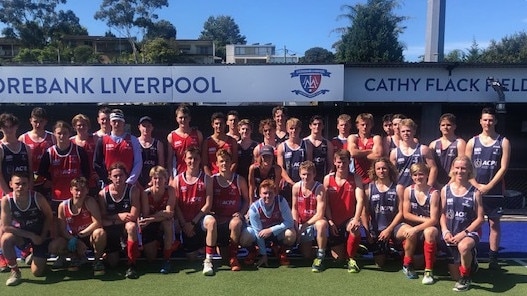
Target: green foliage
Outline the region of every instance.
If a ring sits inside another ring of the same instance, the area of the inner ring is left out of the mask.
[[[95,61],[94,52],[92,47],[87,45],[82,45],[75,48],[74,47],[73,54],[74,62],[80,64],[92,63]]]
[[[137,48],[135,41],[136,34],[132,32],[134,28],[145,30],[152,25],[153,20],[157,19],[158,15],[154,13],[154,11],[163,7],[168,7],[168,0],[103,0],[98,11],[95,14],[95,19],[104,20],[109,27],[114,28],[124,36],[128,38],[133,50],[134,62],[138,64],[137,53]]]
[[[37,50],[33,49],[27,48],[22,48],[19,52],[13,59],[13,61],[20,63],[34,63],[38,61],[38,55],[35,51]]]
[[[304,55],[305,56],[300,59],[300,63],[333,63],[335,62],[335,58],[334,54],[330,51],[326,49],[319,47],[314,47],[307,50]]]
[[[336,55],[337,62],[346,62],[350,63],[363,62],[377,63],[384,62],[402,62],[404,58],[403,55],[403,46],[398,40],[398,36],[405,29],[398,25],[407,18],[399,16],[392,13],[399,3],[395,0],[368,0],[366,4],[344,5],[343,9],[349,12],[340,16],[349,19],[351,23],[349,27],[338,30],[343,33],[342,38],[335,46],[337,50]]]
[[[176,62],[178,58],[178,54],[177,47],[174,40],[169,40],[161,38],[154,38],[156,39],[146,41],[143,46],[143,50],[142,53],[144,56],[145,63],[152,64],[171,64]]]
[[[220,15],[216,17],[210,16],[204,24],[203,30],[200,35],[198,39],[207,40],[213,40],[215,44],[216,50],[216,56],[222,57],[224,61],[226,57],[225,49],[225,45],[230,44],[246,44],[246,37],[240,34],[240,30],[238,26],[232,17],[223,15]]]
[[[499,42],[492,40],[489,46],[482,52],[481,57],[482,62],[489,63],[527,63],[527,32],[520,32],[509,36],[504,37]]]
[[[177,31],[174,25],[168,21],[166,20],[161,20],[158,22],[152,23],[148,28],[145,38],[146,39],[148,40],[157,38],[174,39],[176,38]]]

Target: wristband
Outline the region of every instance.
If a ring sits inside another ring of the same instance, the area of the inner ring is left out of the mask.
[[[447,230],[448,231],[444,231],[442,235],[443,235],[443,237],[444,239],[446,235],[450,233],[451,233],[451,232]]]

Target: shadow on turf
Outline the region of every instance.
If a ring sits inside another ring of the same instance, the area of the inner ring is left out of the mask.
[[[481,290],[490,292],[495,293],[502,293],[507,292],[513,289],[516,285],[521,284],[527,283],[527,276],[524,274],[511,273],[507,270],[503,268],[499,270],[482,269],[480,268],[476,274],[473,279],[471,288],[475,290]],[[484,283],[492,285],[491,289],[477,284],[486,284]]]

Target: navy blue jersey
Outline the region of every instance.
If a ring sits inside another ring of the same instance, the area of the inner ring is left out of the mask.
[[[28,206],[24,209],[20,209],[16,203],[15,198],[11,192],[8,196],[12,222],[10,224],[14,227],[39,235],[41,234],[44,226],[45,217],[38,203],[35,191],[29,191],[29,201]]]
[[[376,236],[390,225],[398,212],[398,206],[399,202],[397,197],[396,184],[392,183],[387,191],[380,191],[374,182],[369,184],[369,207],[371,218],[370,230]]]
[[[487,146],[482,144],[478,136],[474,137],[474,142],[472,154],[472,161],[475,169],[476,181],[480,184],[488,184],[494,176],[501,166],[501,159],[503,152],[502,142],[504,136],[498,135],[497,139],[491,145]],[[486,195],[504,195],[504,183],[502,178]]]
[[[417,216],[424,217],[430,217],[430,204],[431,196],[433,192],[437,191],[437,190],[431,187],[427,193],[426,192],[426,197],[424,203],[422,204],[419,203],[415,195],[415,189],[413,184],[410,188],[410,195],[411,213]]]
[[[477,217],[476,209],[475,194],[476,188],[472,186],[462,195],[454,195],[451,189],[451,183],[445,187],[446,193],[446,203],[444,211],[446,214],[446,222],[448,230],[454,235],[466,229]]]
[[[237,169],[237,173],[247,179],[250,165],[254,163],[254,156],[253,152],[254,150],[258,145],[257,141],[252,141],[250,145],[249,145],[247,149],[243,149],[243,148],[238,142],[238,156]]]
[[[450,181],[449,173],[453,160],[458,156],[458,152],[457,145],[459,140],[457,139],[448,146],[443,149],[442,144],[440,139],[435,142],[435,148],[434,159],[438,170],[437,181],[441,184],[446,184]]]
[[[313,163],[315,164],[316,172],[315,180],[323,183],[324,176],[329,173],[327,160],[328,154],[328,143],[327,139],[323,139],[319,146],[314,146],[312,142],[310,142],[313,148]],[[310,141],[306,139],[305,141]]]
[[[398,183],[406,187],[413,183],[410,173],[410,168],[412,164],[417,163],[424,163],[424,158],[421,153],[421,144],[417,144],[415,150],[409,155],[404,155],[400,148],[396,148],[396,163],[395,165],[399,173]]]
[[[291,179],[295,182],[300,181],[299,168],[300,164],[307,159],[307,153],[306,144],[304,140],[302,140],[300,146],[294,150],[289,147],[286,142],[283,143],[284,147],[284,153],[283,158],[284,168]]]
[[[151,146],[146,148],[141,145],[141,151],[143,164],[140,176],[138,180],[139,184],[144,188],[148,187],[148,183],[150,182],[150,178],[149,174],[152,167],[159,165],[165,166],[159,163],[158,150],[158,139],[153,139]]]
[[[8,184],[14,172],[25,172],[29,174],[29,160],[26,145],[20,142],[20,147],[18,151],[12,151],[8,146],[3,143],[1,145],[3,151],[2,168],[1,168],[4,179]]]
[[[104,194],[106,205],[106,211],[107,215],[115,215],[121,213],[129,213],[131,209],[132,203],[131,188],[132,190],[133,185],[126,184],[126,187],[124,191],[122,196],[114,198],[110,193],[109,186],[104,187],[105,196]]]

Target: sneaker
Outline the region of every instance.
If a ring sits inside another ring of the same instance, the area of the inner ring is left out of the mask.
[[[429,285],[434,284],[434,279],[433,274],[431,270],[425,270],[424,275],[422,280],[422,284],[427,285]]]
[[[105,274],[105,267],[102,261],[98,260],[93,264],[93,268],[94,276],[100,276]]]
[[[21,273],[19,269],[17,268],[14,269],[12,269],[11,272],[10,276],[7,280],[6,282],[6,286],[15,286],[21,283]]]
[[[322,258],[315,258],[312,265],[312,269],[311,270],[316,273],[321,272],[323,268],[322,265]]]
[[[28,247],[26,248],[20,252],[21,259],[23,259],[26,265],[31,265],[33,256],[31,247]]]
[[[498,262],[497,258],[490,258],[489,263],[489,270],[500,270],[501,268]]]
[[[408,279],[417,279],[418,277],[418,276],[413,267],[414,266],[408,265],[410,266],[404,266],[403,264],[403,268],[402,270],[405,275]]]
[[[26,265],[30,265],[32,264],[33,254],[34,253],[30,253],[25,257],[24,261]]]
[[[78,271],[80,268],[81,264],[81,260],[77,258],[72,258],[70,262],[70,264],[68,268],[68,271]]]
[[[461,277],[455,285],[453,289],[453,291],[455,291],[460,292],[469,290],[471,282],[471,279],[468,277]]]
[[[239,271],[241,270],[241,266],[237,258],[236,257],[232,257],[234,258],[231,258],[229,264],[230,262],[231,271]]]
[[[62,256],[57,256],[57,257],[53,264],[52,265],[51,269],[54,270],[60,270],[65,268],[66,266],[66,257]]]
[[[349,273],[357,273],[361,270],[360,269],[357,263],[354,259],[350,258],[348,261],[348,265],[347,268]]]
[[[163,264],[161,270],[160,268],[160,273],[165,274],[166,274],[170,273],[171,269],[171,264],[169,260],[166,260]]]
[[[136,270],[134,266],[130,266],[127,270],[125,276],[126,278],[131,279],[138,279],[139,277]]]
[[[211,259],[205,259],[203,263],[203,274],[206,276],[210,276],[214,275],[214,271],[213,266]]]

